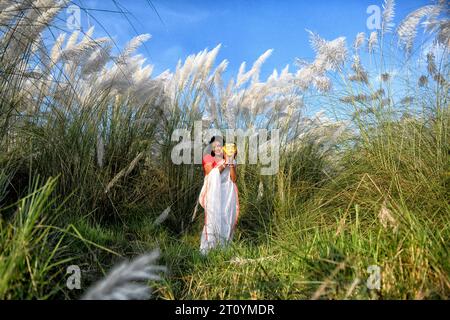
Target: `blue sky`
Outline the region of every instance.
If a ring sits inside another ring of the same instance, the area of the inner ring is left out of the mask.
[[[264,65],[262,72],[263,79],[271,73],[274,68],[281,69],[287,64],[292,65],[295,57],[312,59],[314,54],[309,45],[306,29],[314,31],[326,39],[330,40],[340,36],[346,36],[350,45],[359,31],[370,33],[366,26],[366,21],[369,16],[366,12],[369,5],[377,5],[381,8],[383,0],[329,0],[325,1],[301,0],[294,1],[250,0],[226,0],[222,1],[212,0],[151,0],[161,19],[150,5],[150,0],[75,0],[83,8],[87,8],[94,19],[82,11],[81,22],[84,29],[90,24],[96,25],[95,36],[104,36],[106,32],[115,39],[117,45],[121,47],[136,34],[148,33],[153,36],[139,52],[148,58],[147,62],[155,65],[155,72],[159,73],[167,69],[174,69],[178,60],[186,58],[189,54],[196,53],[206,48],[212,48],[222,42],[222,48],[218,57],[218,62],[226,58],[229,62],[228,72],[236,73],[242,61],[246,61],[250,64],[268,49],[273,48],[274,52]],[[430,2],[422,0],[396,0],[396,23],[411,11]],[[122,14],[109,11],[118,11],[114,2],[129,11],[127,18]]]

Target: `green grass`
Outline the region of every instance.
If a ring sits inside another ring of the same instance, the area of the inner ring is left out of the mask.
[[[198,249],[202,222],[201,215],[193,222],[184,225],[183,232],[171,226],[178,221],[173,211],[162,225],[155,225],[154,221],[166,205],[164,195],[124,206],[119,219],[108,222],[89,212],[81,216],[70,200],[65,201],[64,214],[54,215],[52,205],[43,205],[48,201],[53,204],[56,194],[52,192],[59,181],[53,180],[16,203],[4,209],[6,219],[2,223],[1,295],[5,298],[77,298],[82,293],[64,288],[65,267],[75,263],[83,269],[84,287],[103,276],[109,268],[124,257],[136,256],[157,246],[162,250],[162,262],[170,269],[163,281],[154,284],[157,299],[438,299],[447,299],[450,292],[449,273],[450,213],[448,201],[449,164],[446,152],[448,137],[448,111],[433,125],[415,122],[380,123],[372,138],[346,148],[337,165],[342,168],[324,176],[319,166],[326,164],[311,147],[298,151],[298,155],[286,154],[278,175],[263,178],[264,194],[258,199],[257,167],[246,166],[241,169],[239,179],[241,207],[242,213],[233,244],[230,248],[213,252],[207,257],[201,256]],[[366,285],[371,264],[381,267],[381,290],[369,290]],[[383,205],[395,222],[384,228],[379,216]],[[52,229],[39,222],[41,217],[56,217],[51,222],[64,228]],[[6,186],[15,176],[2,171],[3,190],[10,190]],[[28,250],[18,250],[19,243],[25,243]],[[11,216],[11,208],[20,208]],[[51,235],[56,229],[59,236]]]
[[[0,299],[26,299],[33,298],[44,299],[56,295],[59,288],[58,277],[61,273],[61,266],[70,262],[71,258],[63,253],[68,249],[61,245],[62,234],[49,225],[61,208],[55,204],[56,198],[50,197],[56,183],[56,179],[51,179],[40,188],[38,179],[32,186],[30,194],[20,200],[12,207],[8,207],[1,210],[14,210],[12,216],[7,221],[0,219],[0,241],[2,254],[0,260]]]
[[[162,262],[170,271],[154,286],[156,299],[448,299],[450,295],[450,153],[450,114],[448,98],[448,59],[438,62],[439,68],[427,74],[430,82],[418,88],[416,76],[423,72],[406,58],[399,62],[394,52],[385,53],[381,42],[380,50],[370,55],[371,70],[379,75],[391,64],[399,68],[402,90],[415,98],[407,105],[398,100],[397,83],[379,82],[386,92],[383,96],[366,101],[342,102],[339,98],[364,94],[373,97],[377,90],[372,83],[348,82],[349,68],[338,68],[333,75],[340,89],[329,95],[301,89],[305,104],[322,108],[349,121],[349,131],[335,139],[324,131],[317,137],[304,135],[301,120],[281,127],[280,170],[274,176],[260,176],[261,166],[244,164],[237,167],[241,215],[233,243],[229,248],[214,251],[205,258],[198,252],[203,219],[202,211],[193,222],[191,217],[203,180],[202,167],[194,165],[175,166],[171,159],[171,133],[178,128],[193,129],[208,101],[208,93],[194,72],[175,93],[175,98],[156,97],[140,104],[132,96],[112,94],[108,89],[90,93],[82,103],[74,92],[67,89],[61,95],[57,87],[37,88],[37,100],[27,100],[23,95],[24,65],[30,61],[43,62],[28,46],[12,61],[0,56],[0,144],[0,299],[75,299],[119,261],[161,247]],[[276,126],[282,123],[274,112],[259,117],[240,111],[237,123],[245,129]],[[82,269],[82,290],[68,290],[66,268],[76,264]],[[366,285],[372,265],[381,269],[381,290],[371,290]],[[67,80],[63,65],[57,64],[49,75],[58,84]],[[77,88],[82,75],[77,70],[69,78],[70,87]],[[168,207],[171,213],[162,224],[156,225],[154,220]],[[227,91],[225,87],[214,87],[211,92]],[[4,29],[14,31],[15,22]],[[0,50],[5,49],[8,43],[0,42]],[[213,126],[223,128],[217,119]],[[288,145],[288,136],[295,142]]]

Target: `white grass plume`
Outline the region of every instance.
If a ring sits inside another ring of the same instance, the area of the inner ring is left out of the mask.
[[[272,53],[274,49],[269,49],[260,56],[254,63],[251,69],[247,72],[245,72],[245,62],[241,64],[238,75],[236,85],[238,87],[240,87],[245,84],[249,79],[253,80],[250,82],[255,83],[259,82],[259,76],[261,68],[263,64]]]
[[[129,262],[123,262],[112,269],[106,277],[95,284],[83,295],[82,300],[146,300],[151,298],[151,289],[147,282],[150,280],[162,280],[158,273],[166,271],[166,267],[155,264],[160,254],[158,248],[150,253],[140,256]]]
[[[105,189],[105,194],[109,192],[114,185],[122,178],[127,176],[135,167],[137,164],[145,154],[144,152],[140,152],[131,162],[128,166],[120,171],[108,184]]]
[[[264,186],[261,180],[258,187],[258,192],[257,199],[258,201],[262,199],[264,195]]]
[[[156,218],[154,223],[157,225],[159,225],[165,221],[168,217],[171,211],[171,209],[172,208],[168,207]]]
[[[306,29],[306,30],[309,34],[309,41],[311,46],[316,52],[317,53],[326,45],[326,41],[319,36],[319,35],[315,33],[310,30]]]
[[[39,0],[32,4],[27,1],[29,7],[25,7],[21,6],[17,9],[21,11],[15,14],[20,17],[14,27],[9,29],[3,40],[9,39],[9,43],[4,53],[7,59],[13,58],[27,50],[28,45],[31,45],[40,38],[40,35],[43,31],[70,0],[45,0],[39,1]],[[6,21],[10,24],[12,21],[8,18],[0,18],[1,19]]]
[[[20,16],[20,12],[30,5],[27,1],[20,2],[14,1],[9,1],[11,2],[4,1],[6,2],[2,2],[2,6],[0,9],[0,26],[5,26],[9,24],[13,20],[19,16]]]
[[[104,144],[103,137],[101,133],[99,133],[97,139],[97,144],[96,148],[97,154],[97,163],[100,168],[103,168],[104,162],[105,147]]]
[[[97,48],[91,55],[86,62],[82,67],[81,72],[83,76],[85,76],[96,73],[101,71],[109,61],[111,57],[112,44],[108,43],[105,47]]]
[[[398,223],[396,220],[393,216],[391,212],[387,207],[386,205],[386,201],[384,201],[378,215],[379,220],[382,225],[384,229],[392,229],[395,233],[398,229]]]
[[[325,75],[327,71],[334,71],[339,70],[344,63],[347,57],[347,51],[345,37],[340,37],[331,41],[327,41],[323,39],[318,35],[310,30],[306,30],[310,35],[310,43],[312,47],[316,52],[316,58],[311,64],[297,59],[297,65],[303,66],[297,73],[295,76],[295,82],[301,89],[306,90],[313,84],[319,92],[328,92],[331,88],[331,80]]]
[[[332,86],[331,81],[328,77],[322,76],[316,76],[314,79],[314,85],[317,89],[320,92],[324,93],[330,91]]]
[[[73,45],[69,47],[62,51],[60,57],[65,60],[70,61],[81,61],[83,57],[87,56],[97,49],[101,47],[101,45],[110,41],[106,36],[102,38],[94,39],[83,39],[79,44]]]
[[[395,16],[395,1],[393,0],[385,0],[383,5],[382,22],[382,34],[393,31],[392,30],[393,24],[392,22]]]
[[[127,60],[131,55],[133,53],[145,42],[149,40],[152,36],[149,34],[142,34],[135,37],[127,43],[126,47],[117,59],[117,63],[120,64],[125,64]]]
[[[358,33],[355,39],[354,45],[354,49],[357,50],[361,48],[365,43],[366,39],[366,36],[364,32],[359,32],[361,33]]]
[[[372,31],[369,37],[368,44],[368,49],[369,53],[373,53],[376,48],[378,44],[378,32],[376,31]]]
[[[364,68],[363,67],[361,63],[360,57],[357,55],[354,56],[354,61],[351,68],[355,73],[349,76],[349,80],[352,81],[357,82],[361,82],[367,84],[368,84],[368,74]]]
[[[314,69],[319,73],[322,73],[330,70],[334,71],[338,70],[340,66],[342,66],[345,61],[347,57],[346,38],[342,37],[337,38],[331,41],[327,41],[323,39],[318,35],[310,30],[306,30],[310,35],[310,41],[311,45],[316,52],[317,53],[316,58],[313,64]]]
[[[66,36],[67,35],[63,33],[59,35],[57,39],[53,45],[51,50],[50,53],[50,59],[53,65],[56,64],[60,57],[60,55],[62,51],[62,44],[64,43]]]
[[[438,5],[428,5],[420,8],[414,11],[407,16],[400,24],[397,30],[397,33],[399,38],[399,42],[403,45],[405,50],[409,53],[412,49],[413,43],[416,37],[418,28],[420,22],[423,18],[427,17],[432,20],[441,13],[442,7]]]

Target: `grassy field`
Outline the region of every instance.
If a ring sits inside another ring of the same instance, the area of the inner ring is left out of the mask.
[[[450,124],[448,66],[449,31],[448,6],[445,1],[418,9],[399,23],[399,27],[390,33],[385,28],[394,18],[392,1],[385,1],[382,29],[367,35],[360,33],[350,45],[344,37],[328,41],[311,32],[310,39],[316,54],[314,61],[297,61],[298,70],[276,72],[267,80],[259,80],[260,68],[272,51],[265,52],[247,72],[244,64],[231,82],[225,84],[227,61],[215,62],[220,46],[190,56],[171,72],[156,76],[135,51],[149,36],[139,35],[116,53],[109,38],[95,38],[95,29],[63,35],[55,34],[50,45],[42,41],[44,32],[51,31],[60,8],[55,1],[31,1],[42,5],[40,10],[21,2],[0,0],[0,253],[0,299],[80,299],[91,284],[104,277],[114,265],[160,248],[160,259],[149,262],[167,267],[165,273],[154,267],[143,278],[154,299],[448,299],[450,295],[450,162],[449,158]],[[275,175],[260,176],[261,165],[242,164],[237,168],[241,215],[232,245],[203,256],[198,252],[204,212],[191,219],[204,176],[200,164],[173,165],[171,133],[178,128],[194,129],[194,122],[201,120],[206,128],[281,129],[279,170]],[[66,284],[69,265],[78,265],[82,273],[81,290],[69,290]],[[414,41],[422,19],[428,19],[428,52]],[[378,289],[370,289],[374,268],[380,268],[381,284]],[[322,112],[311,113],[319,105]]]

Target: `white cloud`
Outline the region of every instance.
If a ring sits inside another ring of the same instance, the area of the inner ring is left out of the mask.
[[[201,10],[197,8],[185,7],[181,7],[174,9],[164,6],[158,5],[156,9],[164,22],[166,23],[185,24],[192,24],[200,22],[206,19],[210,16],[210,12],[205,10]]]

